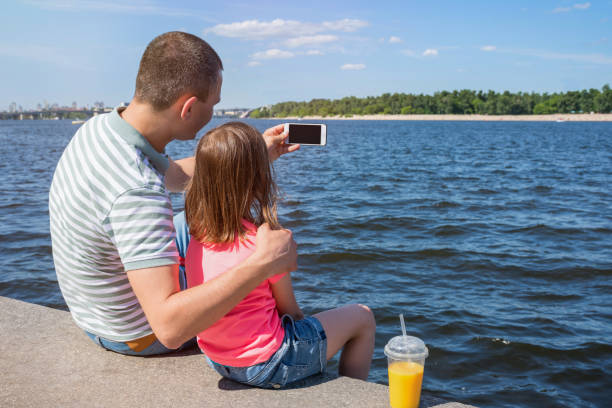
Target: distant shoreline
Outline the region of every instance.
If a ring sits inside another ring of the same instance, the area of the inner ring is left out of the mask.
[[[338,116],[330,116],[324,117],[320,116],[288,117],[280,118],[272,117],[259,119],[302,120],[392,120],[415,121],[519,121],[566,122],[612,122],[612,113],[608,114],[594,113],[596,114],[559,114],[537,115],[474,115],[452,114],[432,114],[392,115],[354,115],[350,117]]]

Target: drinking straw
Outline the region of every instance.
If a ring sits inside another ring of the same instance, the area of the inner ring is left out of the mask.
[[[404,319],[403,314],[400,314],[399,317],[400,317],[400,321],[403,335],[405,337],[407,336],[406,331]]]

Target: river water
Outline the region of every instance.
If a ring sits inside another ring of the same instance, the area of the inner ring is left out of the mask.
[[[306,314],[354,302],[371,306],[377,322],[376,350],[369,381],[387,383],[383,345],[400,331],[398,313],[405,314],[408,332],[423,339],[430,350],[423,387],[427,394],[481,406],[605,407],[612,397],[612,123],[458,122],[348,121],[328,121],[328,146],[303,148],[297,153],[281,158],[275,165],[278,182],[285,196],[280,206],[280,221],[294,232],[299,248],[299,271],[293,274],[297,299]],[[58,288],[51,255],[47,205],[48,188],[58,158],[77,128],[68,121],[0,121],[1,158],[0,163],[0,295],[62,309],[66,308]],[[166,152],[176,158],[192,154],[196,141],[171,143]],[[261,130],[281,121],[246,120]],[[183,209],[182,195],[172,195],[175,210]],[[215,119],[206,129],[225,121]]]

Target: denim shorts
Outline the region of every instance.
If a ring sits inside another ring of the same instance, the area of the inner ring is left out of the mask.
[[[307,317],[296,322],[290,315],[284,315],[281,319],[285,332],[284,340],[280,347],[268,361],[248,367],[232,367],[219,364],[207,358],[210,365],[220,374],[225,377],[244,384],[264,388],[280,388],[290,383],[303,379],[312,375],[324,372],[327,362],[326,356],[327,350],[327,340],[325,332],[319,320],[313,317]]]
[[[141,350],[135,350],[130,347],[127,342],[120,342],[109,340],[86,331],[85,332],[88,337],[98,345],[107,350],[126,355],[139,356],[161,355],[189,348],[194,347],[197,343],[195,338],[189,340],[177,349],[169,349],[155,338],[153,342],[145,348]]]

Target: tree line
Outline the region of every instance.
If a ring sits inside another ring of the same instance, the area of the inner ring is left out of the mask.
[[[430,95],[421,94],[387,93],[374,97],[357,98],[353,96],[335,100],[321,99],[314,99],[308,102],[284,102],[265,107],[260,107],[251,112],[250,117],[259,118],[269,117],[342,116],[384,114],[473,114],[496,115],[517,115],[571,113],[612,113],[612,90],[607,83],[600,90],[592,88],[588,90],[555,93],[497,92],[491,90],[487,92],[470,90],[441,91]]]

